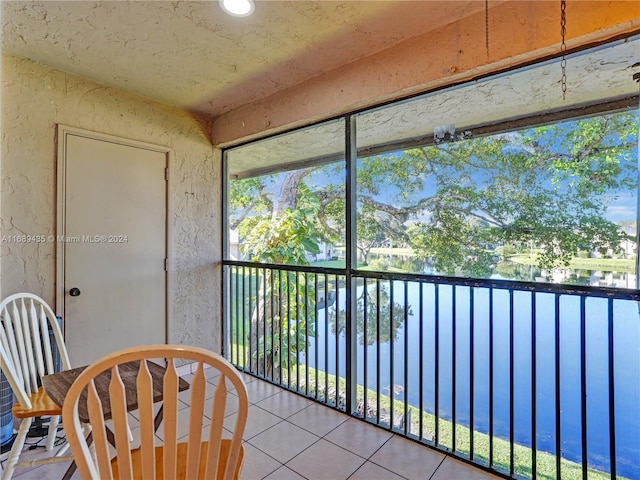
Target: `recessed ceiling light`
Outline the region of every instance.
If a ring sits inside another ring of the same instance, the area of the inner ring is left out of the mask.
[[[251,15],[254,11],[255,7],[253,0],[219,0],[220,5],[223,10],[227,13],[234,16],[238,16],[242,17]]]

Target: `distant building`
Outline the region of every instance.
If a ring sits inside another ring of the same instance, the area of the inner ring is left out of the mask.
[[[320,242],[318,245],[320,252],[317,254],[307,254],[306,257],[310,263],[315,262],[324,261],[328,261],[334,259],[334,245],[330,243]]]
[[[235,230],[229,230],[229,258],[232,260],[243,260],[243,258],[239,248],[239,233]]]

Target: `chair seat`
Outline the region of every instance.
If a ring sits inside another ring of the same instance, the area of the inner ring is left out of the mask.
[[[108,354],[84,369],[74,381],[65,397],[63,411],[65,431],[81,477],[86,480],[102,477],[144,479],[189,480],[204,479],[204,475],[221,480],[238,480],[243,456],[242,436],[247,422],[249,400],[246,386],[238,370],[221,355],[201,347],[178,344],[136,345]],[[163,446],[158,446],[155,412],[154,381],[148,365],[162,358],[166,364],[161,378],[162,424]],[[186,405],[180,405],[181,384],[177,364],[189,363],[193,375],[190,379],[189,398]],[[89,444],[83,430],[79,410],[80,398],[85,391],[93,442]],[[135,450],[130,438],[133,416],[128,414],[127,398],[134,400],[137,418],[135,425],[139,434],[140,448]],[[219,373],[212,397],[207,399],[208,383],[204,370],[209,368]],[[225,413],[230,406],[236,407],[235,421],[228,431],[225,427]],[[121,366],[134,361],[140,365],[135,375],[128,375]],[[111,376],[107,392],[100,387],[102,373],[108,370]],[[108,412],[113,441],[107,438],[107,425],[104,418]],[[203,428],[206,424],[208,432],[203,443]],[[109,399],[110,412],[103,407]],[[114,452],[121,462],[114,461]],[[110,445],[116,445],[115,453]],[[209,469],[200,463],[208,463]]]
[[[62,413],[61,407],[54,403],[42,387],[40,387],[37,392],[29,394],[29,397],[32,407],[31,409],[26,409],[17,402],[13,405],[12,410],[13,416],[20,419],[41,416],[61,415]]]
[[[195,479],[186,479],[186,469],[187,443],[180,443],[177,445],[178,451],[178,460],[176,480],[197,480]],[[217,473],[216,479],[222,479],[226,466],[226,461],[231,444],[231,440],[226,439],[221,442],[220,463]],[[142,479],[141,464],[141,451],[139,448],[131,451],[133,471],[133,479]],[[156,454],[156,479],[161,480],[164,478],[163,473],[163,447],[159,446],[155,448]],[[116,456],[111,461],[113,476],[113,480],[120,480]],[[244,449],[242,445],[239,454],[239,458],[238,467],[234,478],[238,478],[243,461]],[[208,442],[201,442],[201,457],[205,458],[204,453],[208,447]],[[199,465],[198,480],[204,479],[204,465]]]
[[[20,420],[17,432],[8,457],[4,463],[0,476],[4,480],[10,480],[16,468],[48,463],[52,463],[53,457],[20,461],[24,445],[35,417],[49,416],[49,423],[45,449],[50,452],[55,445],[62,408],[54,403],[42,387],[33,392],[36,388],[35,381],[57,370],[68,370],[70,365],[60,324],[54,312],[42,298],[30,293],[16,293],[0,301],[0,366],[8,381],[16,401],[11,410],[14,418]],[[58,461],[64,457],[57,456]]]

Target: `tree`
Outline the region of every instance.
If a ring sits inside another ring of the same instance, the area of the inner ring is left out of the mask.
[[[357,246],[366,262],[371,248],[385,239],[410,245],[418,257],[430,261],[439,274],[487,277],[495,272],[497,247],[526,247],[537,255],[537,268],[546,271],[565,265],[581,250],[618,250],[621,240],[634,238],[628,225],[618,225],[607,216],[607,206],[622,193],[635,193],[637,188],[637,163],[633,150],[637,142],[637,111],[627,111],[471,139],[467,134],[436,143],[357,159]],[[306,254],[316,252],[320,241],[342,241],[345,237],[345,178],[343,161],[283,173],[230,182],[230,226],[238,228],[247,257],[257,262],[306,264]],[[259,304],[251,319],[277,317],[266,313],[266,306]],[[299,350],[303,345],[296,343],[290,347]],[[267,285],[270,289],[278,294],[274,285]],[[280,352],[275,352],[272,358],[280,358]]]
[[[243,217],[236,225],[243,240],[242,251],[252,262],[283,264],[307,264],[306,253],[318,253],[319,238],[315,226],[320,204],[318,200],[301,181],[308,172],[300,171],[286,177],[276,202],[271,202],[264,194],[265,185],[250,179],[239,183],[232,192],[232,204],[241,205],[246,210],[247,206],[271,207],[272,211],[266,214]],[[250,317],[251,326],[248,336],[249,345],[255,346],[251,360],[252,370],[265,375],[272,371],[277,379],[281,378],[282,371],[293,363],[297,354],[306,347],[307,335],[314,336],[313,323],[314,307],[308,303],[314,298],[313,286],[289,273],[275,276],[263,271],[262,278],[255,280],[255,296],[252,300],[254,307]],[[252,198],[251,192],[260,193]],[[260,318],[264,323],[261,329]]]
[[[357,215],[357,228],[358,232],[356,244],[365,265],[368,263],[368,256],[371,248],[382,243],[386,238],[383,226],[386,222],[377,215],[374,209],[367,205],[363,205]]]
[[[248,218],[246,222],[240,225],[239,232],[243,239],[241,248],[244,255],[254,262],[285,264],[307,264],[306,255],[309,253],[314,254],[320,251],[318,245],[321,237],[316,226],[316,220],[320,207],[319,201],[304,184],[298,184],[296,195],[290,202],[286,202],[281,199],[278,206],[270,216],[257,216]]]
[[[633,151],[637,142],[637,111],[627,111],[478,138],[464,138],[359,159],[357,167],[357,243],[365,258],[371,247],[385,239],[409,244],[420,257],[432,259],[440,273],[482,276],[488,274],[495,248],[501,245],[535,245],[538,253],[538,268],[549,269],[566,264],[580,249],[616,249],[621,239],[631,237],[629,226],[607,219],[606,206],[621,193],[634,192],[637,186],[637,163]],[[340,241],[344,236],[345,210],[344,165],[339,163],[231,182],[230,205],[232,228],[238,226],[250,257],[277,263],[305,262],[301,251],[290,251],[282,247],[312,251],[319,241]],[[327,179],[319,185],[307,180],[313,176]],[[281,188],[276,194],[267,187],[279,182]]]
[[[437,271],[443,274],[485,277],[491,275],[495,248],[501,245],[536,244],[538,268],[549,270],[568,263],[581,247],[593,250],[618,249],[622,239],[631,237],[626,231],[606,216],[607,203],[622,192],[635,192],[637,185],[637,163],[633,157],[637,122],[635,112],[622,112],[597,117],[496,135],[417,147],[401,152],[362,159],[358,172],[358,200],[364,204],[375,205],[403,225],[414,222],[402,232],[418,256],[432,260]],[[398,189],[393,204],[381,205],[380,187],[390,185]]]

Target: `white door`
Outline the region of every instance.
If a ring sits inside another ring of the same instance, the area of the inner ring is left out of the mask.
[[[166,175],[168,152],[105,137],[94,138],[61,127],[58,139],[63,142],[59,187],[58,240],[58,253],[62,258],[58,290],[62,299],[66,342],[72,365],[77,366],[87,364],[115,350],[135,345],[166,342],[166,328],[167,188]]]

